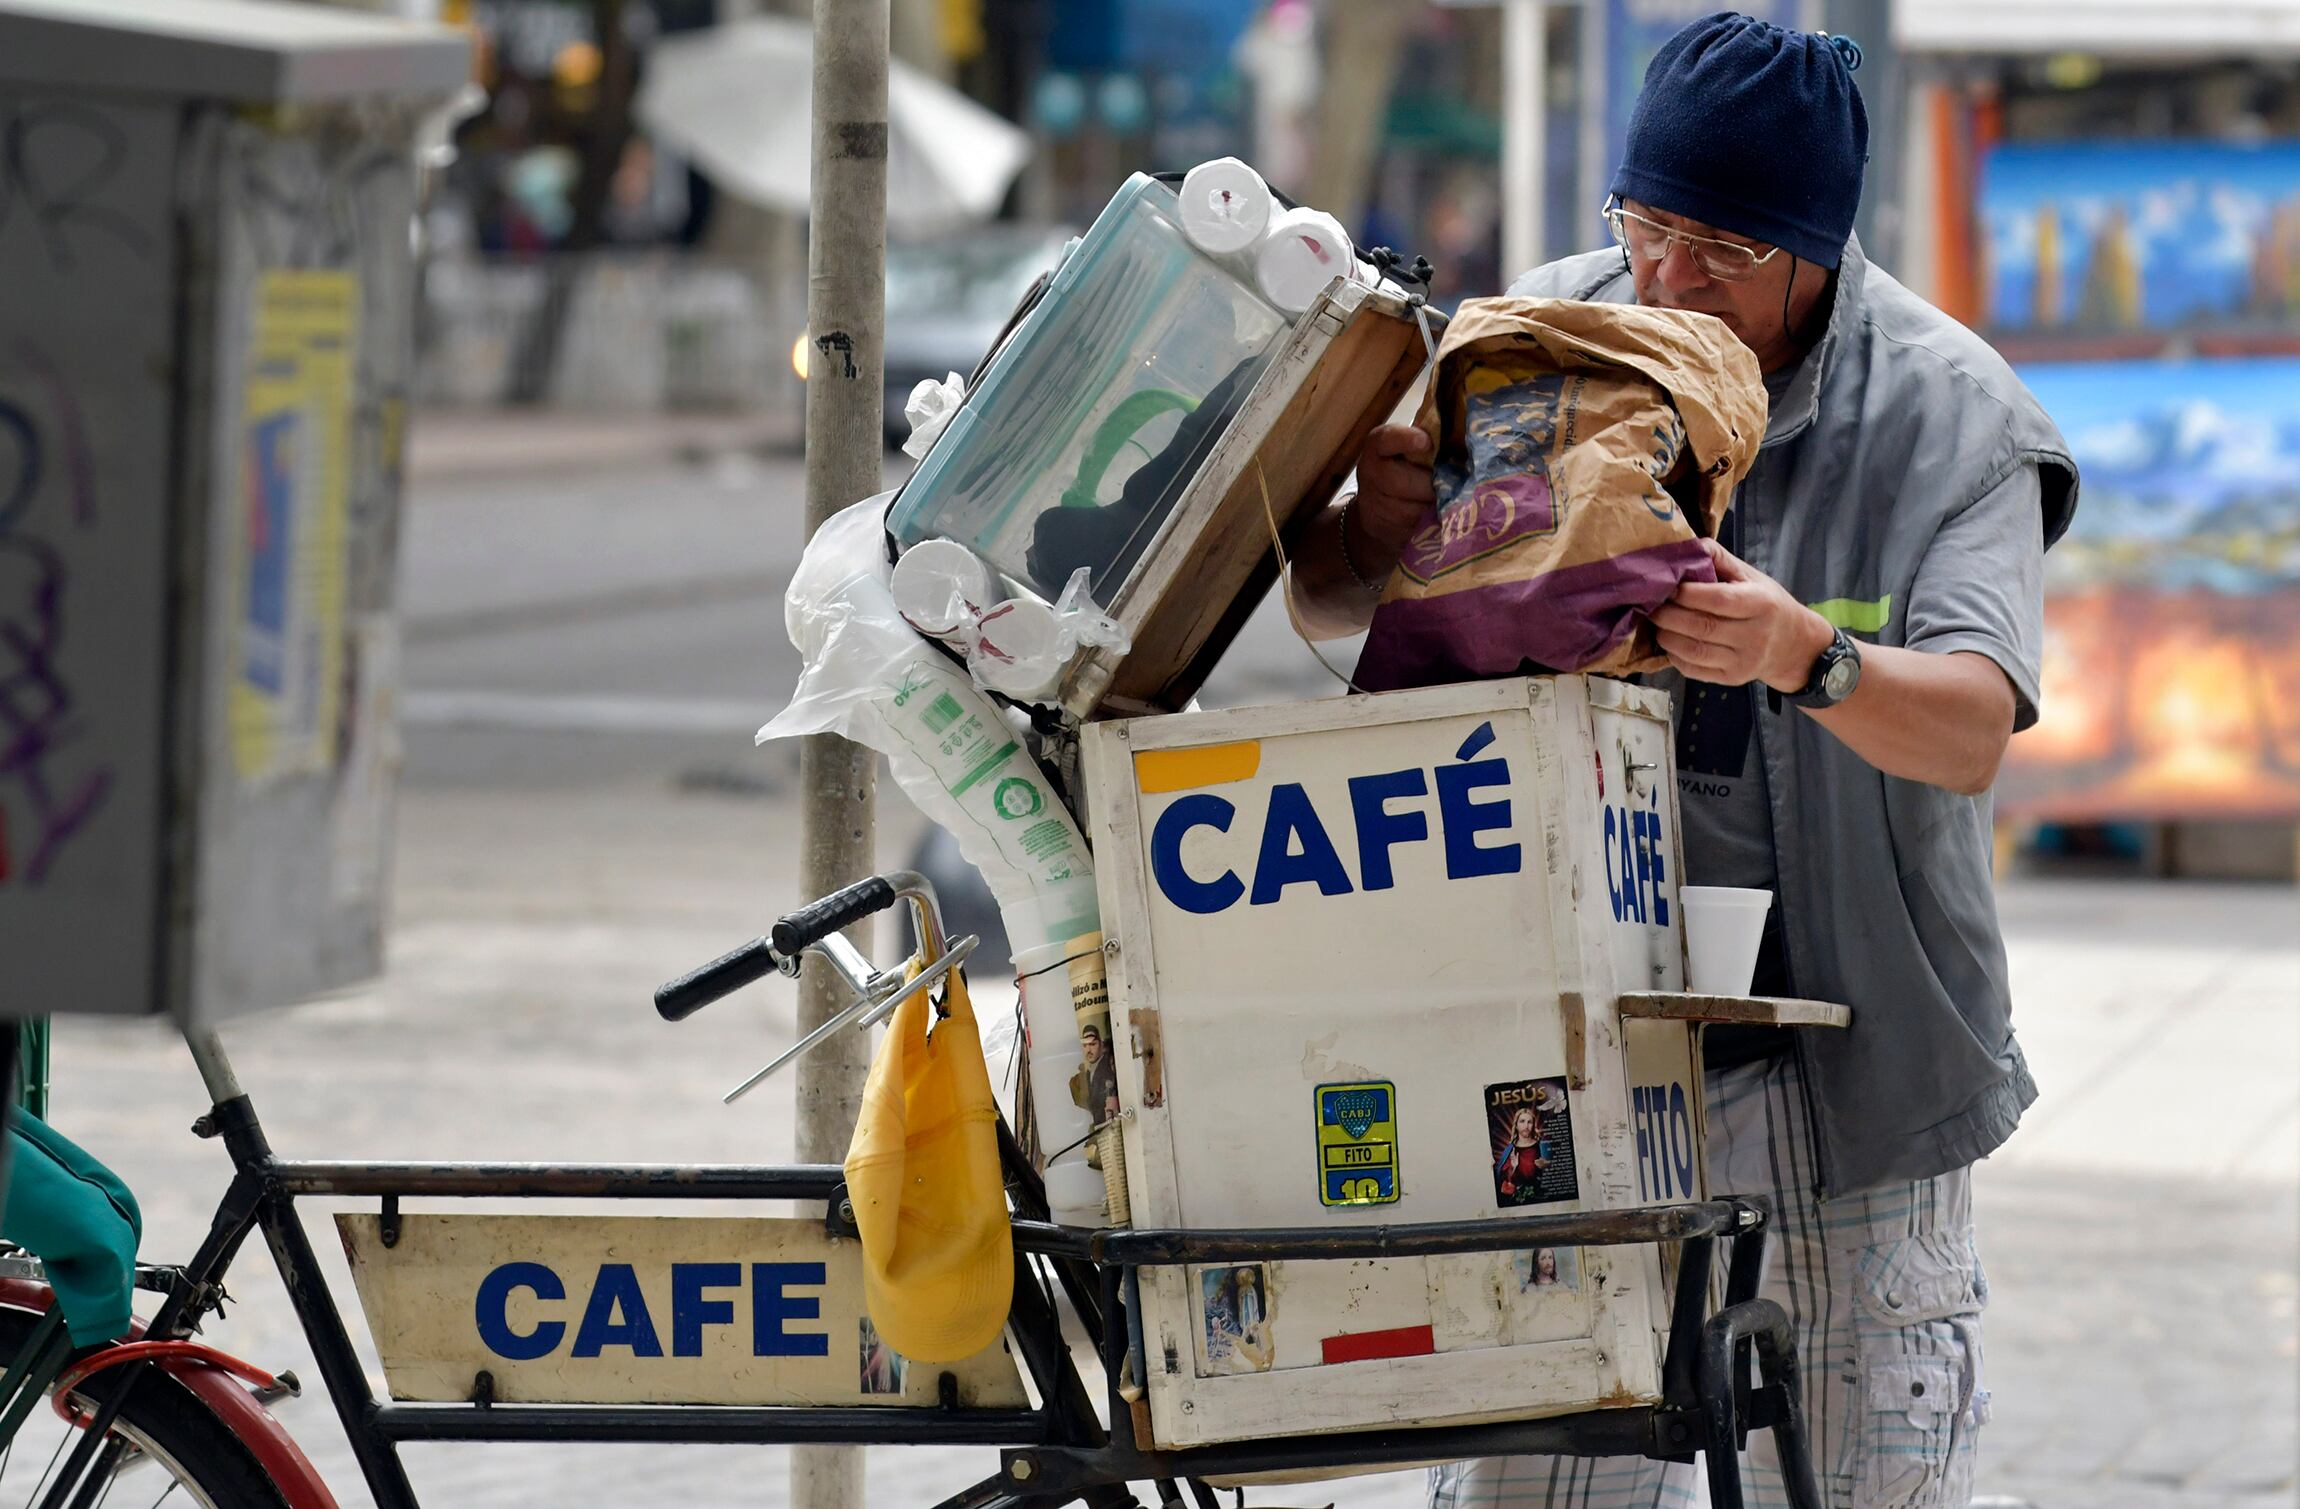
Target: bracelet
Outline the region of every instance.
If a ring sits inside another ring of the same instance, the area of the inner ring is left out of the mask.
[[[1338,531],[1341,560],[1350,577],[1364,590],[1370,594],[1380,594],[1384,589],[1385,583],[1370,580],[1357,568],[1351,555],[1347,538],[1349,518],[1357,496],[1354,492],[1349,498],[1345,499],[1340,512]]]

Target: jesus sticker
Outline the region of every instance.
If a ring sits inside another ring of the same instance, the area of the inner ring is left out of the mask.
[[[1486,1087],[1485,1099],[1497,1202],[1503,1207],[1552,1203],[1579,1198],[1566,1083],[1562,1076]]]

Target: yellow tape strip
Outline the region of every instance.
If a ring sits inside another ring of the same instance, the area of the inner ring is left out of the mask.
[[[1259,769],[1260,741],[1240,742],[1183,749],[1137,752],[1134,758],[1137,786],[1140,794],[1153,795],[1252,779]]]

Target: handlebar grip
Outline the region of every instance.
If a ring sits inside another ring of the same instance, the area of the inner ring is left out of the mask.
[[[774,951],[784,957],[795,957],[807,947],[853,923],[893,905],[899,896],[893,885],[883,876],[871,876],[787,915],[774,924],[769,934]]]
[[[777,965],[776,953],[764,938],[756,939],[656,990],[654,1001],[659,1014],[667,1021],[679,1021],[773,971]]]

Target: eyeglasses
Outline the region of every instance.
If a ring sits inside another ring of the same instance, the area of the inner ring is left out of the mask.
[[[1682,242],[1702,275],[1720,282],[1744,282],[1756,277],[1757,269],[1781,251],[1774,246],[1761,252],[1742,244],[1686,232],[1661,224],[1624,208],[1617,202],[1609,202],[1602,212],[1616,241],[1637,257],[1657,262],[1666,256],[1672,242]]]

